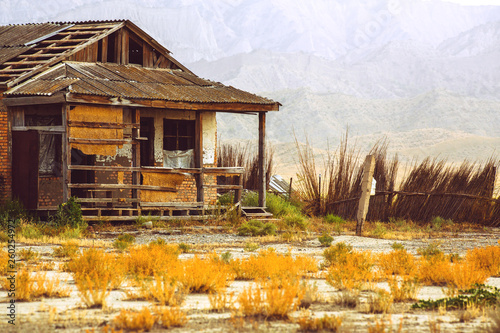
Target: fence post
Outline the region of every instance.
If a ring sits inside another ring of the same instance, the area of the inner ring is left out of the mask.
[[[357,218],[356,235],[361,237],[363,224],[366,218],[369,206],[370,195],[372,183],[373,176],[375,167],[375,160],[374,155],[367,155],[364,163],[363,170],[363,176],[361,186],[361,196],[359,202],[357,214]]]

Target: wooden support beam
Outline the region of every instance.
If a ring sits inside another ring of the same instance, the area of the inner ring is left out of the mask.
[[[121,40],[121,64],[125,65],[129,64],[129,34],[127,29],[122,29]]]
[[[71,181],[71,147],[69,143],[69,128],[67,124],[69,114],[70,106],[66,104],[63,104],[62,113],[62,123],[65,128],[62,138],[62,152],[63,166],[62,170],[63,178],[63,201],[66,203],[71,196],[71,191],[68,186]]]
[[[374,155],[367,155],[364,163],[363,172],[363,177],[361,185],[361,196],[359,202],[357,214],[357,218],[356,235],[361,237],[363,225],[369,208],[370,193],[371,191],[372,182],[375,166],[375,159]]]
[[[162,186],[142,185],[116,184],[107,184],[85,183],[70,184],[72,183],[68,184],[69,189],[70,188],[94,189],[111,189],[109,190],[116,189],[138,189],[156,191],[177,192],[177,188],[173,187]]]
[[[132,167],[139,168],[140,166],[140,144],[132,145]],[[140,112],[137,108],[132,111],[132,123],[136,124],[140,124]],[[132,185],[140,185],[140,173],[137,171],[132,171]],[[141,199],[141,194],[140,189],[134,189],[132,192],[132,197],[136,199]],[[139,128],[134,128],[132,131],[132,137],[137,138],[139,135]],[[140,202],[136,205],[135,203],[134,208],[139,208]]]
[[[203,168],[203,128],[202,123],[203,119],[202,112],[196,111],[195,128],[195,168]],[[197,193],[197,202],[204,202],[204,173],[196,175]]]
[[[58,93],[51,96],[20,97],[7,97],[2,100],[5,105],[10,106],[32,105],[49,104],[57,104],[65,102],[65,95]]]
[[[102,39],[102,43],[101,47],[102,49],[101,53],[101,57],[100,61],[103,63],[105,63],[107,62],[108,52],[108,36],[107,36]]]
[[[266,113],[262,111],[259,115],[259,133],[258,152],[259,181],[259,207],[266,207],[266,186],[267,182],[266,177],[266,146],[265,142],[266,138]]]

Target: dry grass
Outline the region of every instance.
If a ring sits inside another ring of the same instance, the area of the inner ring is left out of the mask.
[[[67,265],[68,270],[72,273],[73,277],[81,298],[87,307],[103,307],[105,304],[105,300],[111,290],[119,287],[125,279],[125,267],[121,260],[118,260],[117,256],[97,249],[90,249],[85,251],[79,256],[72,259]]]
[[[177,276],[178,279],[182,285],[186,288],[189,293],[204,293],[217,292],[226,288],[227,285],[234,280],[234,273],[230,266],[225,263],[215,253],[206,258],[201,258],[197,256],[182,263],[182,269]]]
[[[217,312],[223,312],[228,310],[234,307],[234,294],[233,292],[229,293],[226,292],[226,290],[219,290],[219,291],[215,293],[211,293],[208,295],[210,304],[210,311]]]
[[[188,319],[185,312],[181,310],[177,307],[160,307],[155,309],[155,311],[157,316],[157,320],[161,326],[165,328],[178,327],[182,327],[186,325],[188,321]]]
[[[15,282],[15,291],[16,301],[24,301],[28,302],[39,299],[42,297],[52,298],[69,297],[71,290],[67,284],[58,277],[48,278],[46,272],[33,273],[28,270],[25,269],[18,271]],[[7,290],[11,288],[11,281],[6,278],[1,279],[2,287]]]
[[[466,260],[470,262],[474,262],[477,266],[479,268],[487,272],[491,276],[500,276],[500,246],[488,246],[483,248],[475,248],[467,251]]]
[[[392,297],[394,302],[400,302],[413,301],[417,300],[417,296],[421,288],[420,282],[416,276],[405,276],[400,278],[393,276],[389,276],[387,278]]]
[[[239,310],[245,317],[264,317],[270,319],[287,319],[290,312],[295,311],[298,307],[304,295],[304,290],[298,280],[278,279],[270,279],[244,289],[238,296]]]
[[[391,311],[393,300],[391,293],[390,293],[385,290],[381,289],[377,289],[377,290],[369,295],[367,299],[366,307],[363,311],[370,313],[388,313]]]
[[[349,290],[356,289],[360,290],[371,287],[372,282],[376,279],[376,275],[374,271],[375,260],[370,251],[353,251],[345,254],[345,258],[332,263],[328,269],[326,278],[327,282],[336,288],[342,290]]]
[[[151,330],[157,320],[154,316],[146,306],[141,311],[137,312],[123,309],[121,310],[119,315],[114,318],[113,322],[114,328],[122,329],[139,332],[147,331]]]
[[[80,250],[79,244],[77,240],[69,240],[69,241],[62,243],[61,246],[53,248],[53,254],[55,257],[62,258],[72,258],[79,254]]]
[[[156,276],[152,279],[145,279],[139,282],[140,286],[139,294],[139,298],[159,303],[160,305],[179,306],[183,303],[187,293],[185,288],[177,281],[171,277],[165,274],[163,275]]]
[[[304,275],[307,273],[314,273],[318,272],[318,264],[315,259],[307,256],[296,256],[294,257],[289,254],[278,254],[274,249],[270,248],[270,249],[260,251],[258,255],[250,256],[249,258],[232,260],[230,264],[236,275],[234,279],[241,280],[251,280],[263,278],[284,278],[291,277],[293,278]]]
[[[178,265],[178,257],[179,251],[178,246],[158,243],[151,243],[149,244],[131,248],[129,254],[124,257],[125,264],[129,273],[138,278],[143,278],[148,276],[161,275],[172,269],[175,269]]]
[[[342,324],[342,318],[334,315],[330,316],[326,315],[322,317],[318,318],[312,318],[308,312],[306,314],[298,318],[297,322],[299,325],[301,331],[310,332],[339,332]]]
[[[383,253],[378,255],[378,259],[377,264],[380,269],[382,274],[387,276],[392,275],[409,275],[414,273],[417,267],[415,257],[404,249],[398,249],[392,251],[388,253]]]

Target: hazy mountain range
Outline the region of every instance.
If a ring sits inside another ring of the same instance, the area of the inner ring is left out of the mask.
[[[302,141],[307,137],[317,148],[325,148],[327,140],[334,147],[347,127],[363,150],[385,135],[389,139],[391,150],[408,159],[416,156],[437,155],[455,160],[487,158],[500,148],[500,6],[460,6],[449,2],[410,0],[308,0],[140,0],[134,1],[48,0],[42,1],[0,0],[0,24],[54,21],[72,21],[129,18],[170,50],[176,58],[200,76],[273,98],[283,104],[279,112],[268,115],[268,136],[283,157],[292,152],[294,133]],[[252,138],[256,133],[256,116],[219,116],[219,132],[224,140]],[[282,167],[288,170],[292,163],[284,158]]]

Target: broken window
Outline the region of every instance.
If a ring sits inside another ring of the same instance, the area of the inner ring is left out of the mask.
[[[49,134],[41,133],[40,136],[39,163],[39,174],[42,176],[61,176],[62,165],[61,152],[62,145],[61,138],[61,134]]]
[[[60,133],[54,133],[48,132],[49,128],[62,125],[62,118],[60,106],[35,106],[24,109],[24,121],[26,127],[37,127],[40,133],[39,162],[39,174],[42,176],[60,176],[62,167],[62,137]]]
[[[129,63],[132,64],[137,64],[142,66],[143,64],[143,49],[142,44],[140,44],[133,39],[129,37]]]
[[[164,119],[163,129],[164,129],[163,145],[164,155],[164,167],[181,168],[189,168],[193,167],[194,163],[195,130],[195,121],[191,120],[180,120]]]

